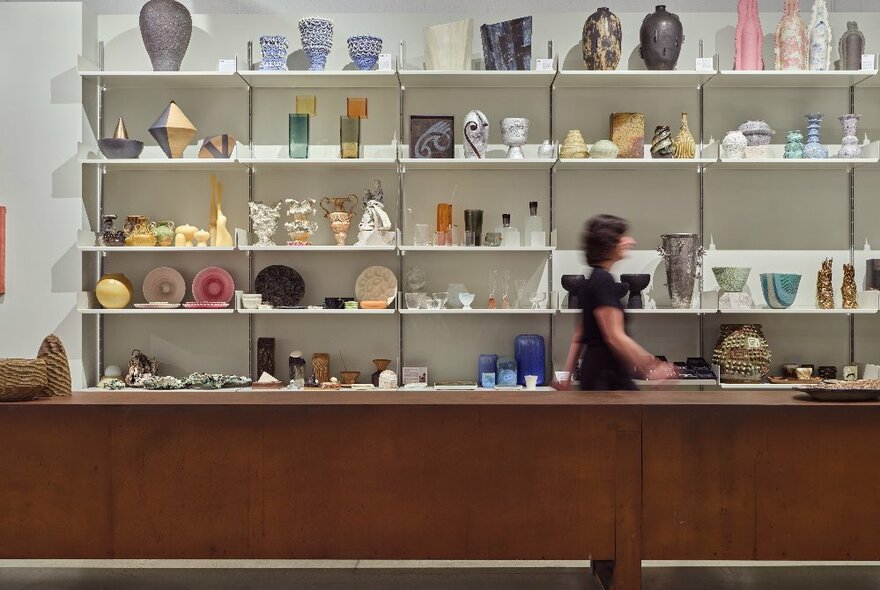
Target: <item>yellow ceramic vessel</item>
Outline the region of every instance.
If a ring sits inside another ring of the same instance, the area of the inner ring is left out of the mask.
[[[132,299],[133,290],[132,285],[128,278],[123,273],[109,273],[102,276],[101,280],[97,283],[95,291],[96,297],[101,305],[107,309],[121,309],[126,307]]]

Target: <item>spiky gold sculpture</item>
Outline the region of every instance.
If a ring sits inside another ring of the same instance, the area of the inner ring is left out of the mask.
[[[855,282],[855,273],[853,265],[846,263],[843,268],[843,282],[841,290],[842,298],[842,307],[845,309],[858,309],[857,294],[857,288]]]
[[[823,262],[817,278],[817,287],[816,304],[818,309],[834,309],[834,295],[832,281],[832,269],[833,259],[827,258]]]

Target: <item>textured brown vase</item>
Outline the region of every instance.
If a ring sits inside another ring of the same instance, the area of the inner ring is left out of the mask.
[[[641,113],[612,113],[611,118],[611,140],[619,149],[618,158],[644,158],[645,134],[645,115]]]
[[[603,71],[616,70],[621,60],[622,44],[622,28],[618,17],[606,7],[601,7],[587,19],[584,24],[582,38],[584,64],[587,70],[599,70]]]
[[[152,63],[153,71],[179,71],[190,41],[192,30],[192,21],[191,14],[185,6],[175,0],[148,0],[141,9],[139,17],[139,25],[144,45]]]
[[[680,159],[693,159],[696,154],[696,145],[695,140],[689,129],[687,115],[687,113],[682,113],[681,122],[681,127],[679,131],[676,135],[673,141],[675,158]]]

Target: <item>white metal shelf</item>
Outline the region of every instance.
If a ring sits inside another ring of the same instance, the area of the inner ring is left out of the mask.
[[[166,159],[154,158],[122,159],[109,159],[101,157],[89,157],[79,160],[82,165],[96,165],[103,166],[108,170],[145,171],[219,171],[239,169],[245,171],[246,167],[237,159],[189,158]]]
[[[86,81],[101,85],[108,90],[118,89],[157,88],[190,88],[194,89],[203,88],[213,89],[232,88],[247,89],[247,83],[237,72],[195,71],[106,71],[92,70],[79,72],[82,79]]]
[[[402,70],[397,73],[402,88],[543,88],[549,89],[556,75],[556,71],[484,71],[480,70],[460,71]]]
[[[625,87],[697,89],[708,82],[717,73],[713,71],[709,72],[677,70],[668,71],[632,70],[598,71],[576,70],[561,70],[553,83],[556,89],[579,88],[614,88]]]
[[[758,314],[781,315],[801,315],[805,314],[820,315],[861,315],[878,314],[878,308],[840,309],[841,308],[832,309],[820,309],[813,307],[791,307],[783,309],[775,309],[763,307],[743,310],[724,309],[719,312],[723,314],[730,314],[745,315]]]
[[[364,170],[368,169],[381,170],[396,170],[398,166],[397,160],[393,158],[305,158],[301,159],[281,158],[250,158],[246,157],[236,160],[242,165],[254,168],[287,168],[297,170],[307,169],[314,170]]]
[[[757,383],[720,383],[720,388],[724,390],[792,390],[800,385],[789,384]],[[811,383],[806,383],[803,385],[808,385]]]
[[[404,246],[397,247],[402,253],[411,252],[450,253],[459,253],[463,252],[474,253],[495,253],[500,254],[505,253],[514,254],[518,253],[539,252],[545,253],[556,251],[556,246],[530,247],[507,248],[501,247],[479,246]]]
[[[356,246],[348,245],[344,246],[328,245],[292,246],[282,245],[268,246],[268,247],[252,245],[240,245],[236,248],[241,251],[260,252],[310,253],[324,253],[328,252],[339,253],[383,252],[394,252],[397,247],[393,245],[387,246]]]
[[[521,315],[552,315],[557,312],[552,309],[480,309],[476,308],[468,310],[462,309],[409,309],[403,308],[399,310],[402,315],[494,315],[498,316]]]
[[[521,170],[549,170],[556,164],[556,159],[527,158],[521,159],[491,158],[477,159],[453,158],[407,158],[400,159],[404,171],[415,170],[502,170],[510,171]]]
[[[613,159],[599,158],[569,159],[560,159],[557,165],[557,170],[577,170],[581,171],[602,170],[630,170],[639,169],[656,171],[661,170],[691,170],[695,172],[699,171],[701,167],[705,168],[716,163],[717,159],[709,158],[679,159],[672,158],[617,158]]]
[[[247,309],[241,308],[237,310],[238,313],[248,315],[342,315],[361,316],[394,315],[396,312],[396,308],[392,307],[387,309],[286,309]]]
[[[758,71],[736,70],[722,70],[708,81],[705,87],[749,88],[848,88],[859,84],[874,76],[876,72],[868,71],[812,71],[802,70],[778,71],[772,70]]]
[[[626,309],[622,310],[627,314],[638,315],[702,315],[716,313],[718,310],[710,309],[682,309],[660,308],[654,309]],[[579,314],[583,311],[579,309],[564,308],[559,310],[560,314]]]
[[[252,88],[389,88],[398,89],[400,84],[397,73],[393,71],[368,71],[352,70],[330,71],[274,71],[245,70],[237,72]]]
[[[656,387],[718,387],[718,381],[713,379],[670,379],[666,380],[635,380],[636,385],[649,388]]]
[[[92,308],[79,308],[78,310],[81,314],[88,315],[215,315],[232,314],[236,311],[231,307],[220,309],[188,309],[183,307],[172,309],[140,309],[134,308],[114,309]]]

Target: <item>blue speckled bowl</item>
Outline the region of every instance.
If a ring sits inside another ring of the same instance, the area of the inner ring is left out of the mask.
[[[800,274],[771,273],[761,273],[760,277],[764,298],[770,308],[779,309],[784,309],[790,307],[793,303],[796,297],[801,278]]]

